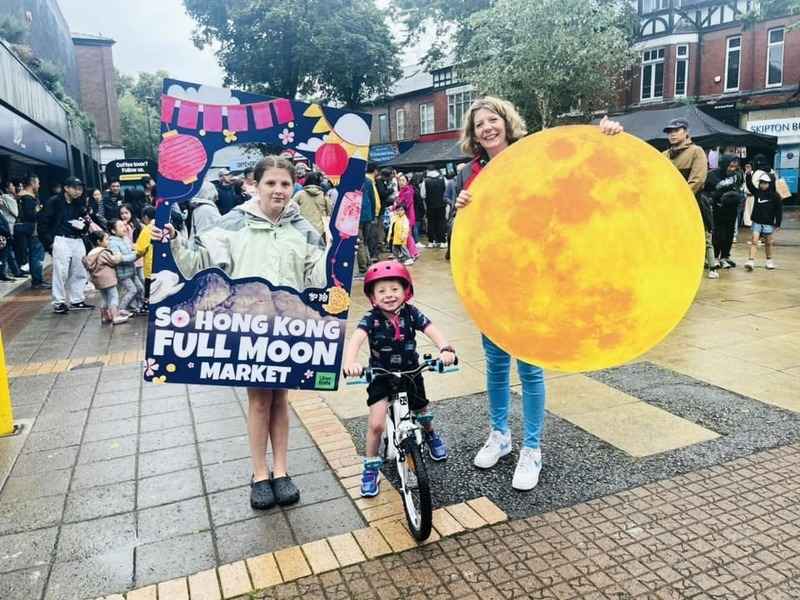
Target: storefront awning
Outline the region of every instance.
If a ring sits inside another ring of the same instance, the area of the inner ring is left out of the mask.
[[[426,142],[418,142],[411,148],[394,159],[387,162],[386,165],[398,168],[424,168],[430,165],[440,166],[447,163],[464,161],[470,158],[461,151],[459,140],[449,139]]]
[[[689,124],[689,133],[695,143],[707,149],[722,146],[742,146],[774,150],[778,144],[775,136],[759,134],[729,125],[705,113],[692,104],[683,106],[654,110],[641,110],[611,117],[622,124],[627,132],[640,138],[663,150],[669,146],[667,135],[663,131],[664,126],[673,119],[685,119]]]

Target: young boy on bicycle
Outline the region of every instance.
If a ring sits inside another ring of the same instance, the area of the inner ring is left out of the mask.
[[[447,366],[452,365],[456,358],[454,349],[447,343],[443,335],[423,313],[409,303],[413,295],[413,283],[408,269],[396,260],[377,262],[369,268],[364,279],[364,291],[374,307],[362,319],[353,333],[345,351],[343,372],[347,376],[361,376],[364,367],[356,361],[358,353],[365,340],[369,340],[370,354],[370,366],[392,371],[411,370],[419,366],[419,356],[416,350],[416,331],[422,331],[439,349],[441,361]],[[383,434],[389,402],[389,385],[385,377],[377,377],[368,385],[369,418],[361,493],[365,497],[373,497],[379,493],[380,471],[383,461],[379,454],[379,445]],[[441,437],[434,431],[422,374],[406,381],[409,405],[423,429],[432,460],[439,461],[447,459],[447,448]]]

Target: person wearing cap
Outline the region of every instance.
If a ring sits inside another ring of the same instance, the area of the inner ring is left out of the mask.
[[[95,308],[85,302],[84,290],[88,279],[88,275],[83,265],[82,260],[86,253],[82,237],[88,232],[91,218],[88,204],[84,196],[84,186],[82,181],[75,177],[69,177],[64,182],[62,192],[48,199],[39,221],[39,236],[45,248],[52,256],[52,294],[54,313],[65,314],[71,309],[90,309]]]
[[[225,215],[235,207],[243,203],[244,199],[240,198],[233,183],[230,171],[225,168],[219,170],[218,175],[218,180],[213,183],[217,189],[218,196],[217,201],[217,205],[220,215]]]
[[[670,146],[663,154],[667,157],[683,176],[696,198],[702,217],[706,233],[706,265],[709,270],[708,277],[712,279],[720,278],[715,265],[715,260],[712,239],[713,225],[713,210],[710,202],[703,192],[708,172],[708,161],[703,149],[693,143],[690,137],[688,121],[680,117],[672,120],[664,127],[663,132],[667,134]]]
[[[781,197],[776,191],[774,179],[767,172],[762,172],[755,185],[752,179],[752,172],[748,164],[746,172],[745,183],[754,200],[751,218],[752,238],[749,253],[749,258],[745,265],[746,271],[752,271],[755,266],[755,261],[758,250],[758,244],[763,236],[765,246],[766,258],[765,268],[771,270],[776,268],[773,258],[774,248],[774,235],[782,223],[783,208]]]

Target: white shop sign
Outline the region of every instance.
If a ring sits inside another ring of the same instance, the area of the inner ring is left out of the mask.
[[[762,120],[749,120],[746,127],[750,131],[761,134],[776,136],[780,145],[795,144],[800,144],[800,117],[793,118]]]

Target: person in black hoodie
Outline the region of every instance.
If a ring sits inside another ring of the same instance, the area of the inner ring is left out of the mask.
[[[64,183],[63,192],[48,199],[44,209],[40,214],[38,222],[39,235],[44,246],[52,255],[53,265],[52,292],[54,312],[65,315],[70,309],[90,309],[95,308],[85,302],[85,291],[88,275],[82,263],[86,251],[82,238],[88,232],[91,215],[84,193],[84,186],[81,180],[70,176]]]
[[[109,190],[104,193],[102,197],[102,201],[99,208],[99,213],[106,221],[119,219],[119,209],[125,201],[121,188],[120,181],[112,181],[109,186]]]
[[[721,156],[718,168],[708,173],[705,184],[705,193],[710,197],[713,210],[713,219],[714,225],[712,239],[715,257],[714,268],[731,268],[737,266],[730,256],[738,209],[744,198],[742,191],[743,177],[740,167],[740,158],[731,156]]]
[[[783,208],[782,201],[775,188],[775,179],[767,173],[762,173],[759,178],[757,186],[752,182],[751,171],[748,165],[745,180],[748,189],[754,198],[753,208],[751,216],[752,226],[752,237],[748,260],[745,264],[745,270],[750,271],[754,270],[756,256],[758,251],[758,243],[763,235],[766,255],[765,269],[771,270],[776,268],[773,258],[774,246],[774,234],[782,223]]]

